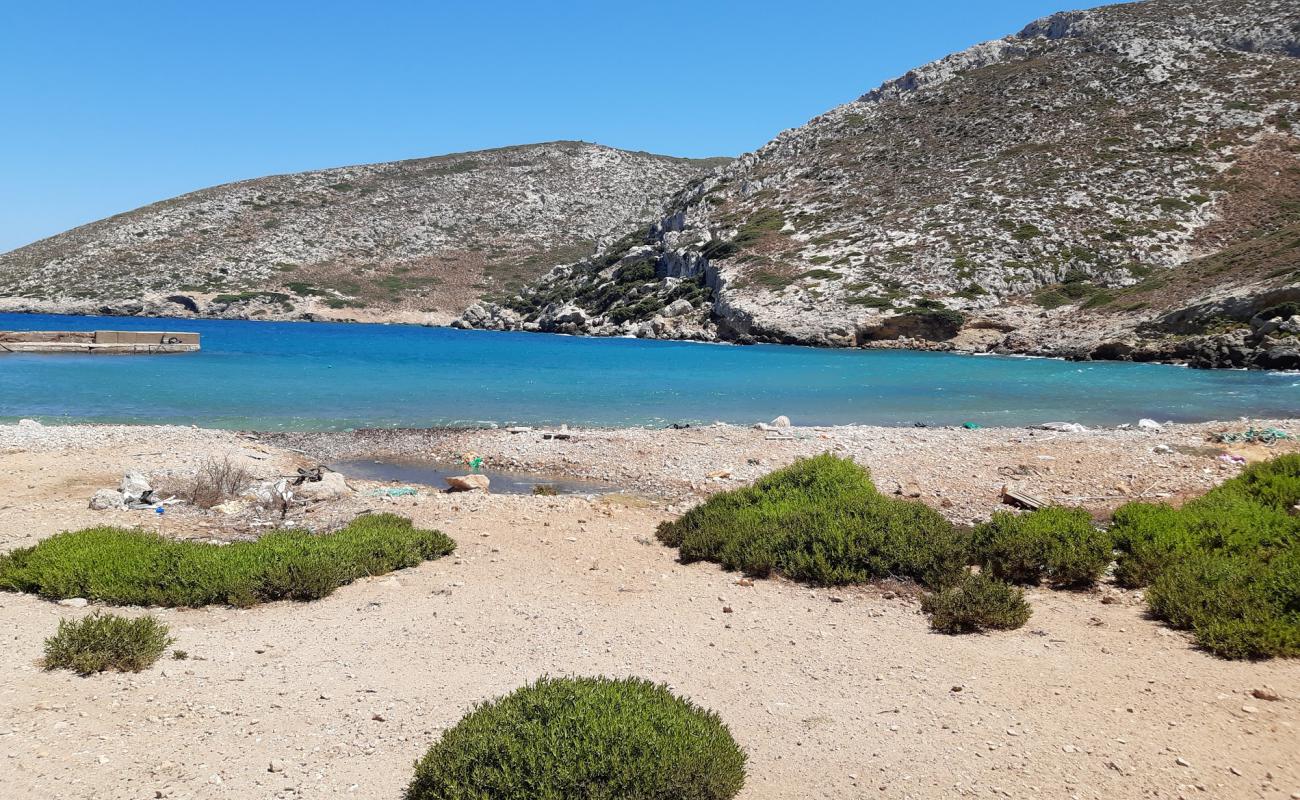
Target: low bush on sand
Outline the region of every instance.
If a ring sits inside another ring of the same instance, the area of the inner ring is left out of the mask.
[[[667,688],[636,678],[545,678],[476,708],[453,727],[417,763],[405,800],[567,800],[578,798],[609,800],[724,800],[734,797],[744,784],[746,758],[718,716],[672,694]]]
[[[972,551],[975,560],[988,575],[1014,583],[1036,584],[1044,578],[1054,585],[1063,587],[1084,586],[1094,584],[1114,559],[1110,533],[1095,527],[1089,514],[1078,508],[1048,507],[1026,514],[995,512],[990,521],[976,527],[972,537]]]
[[[254,479],[249,471],[228,456],[221,459],[209,459],[200,464],[194,475],[174,488],[174,493],[190,504],[202,508],[211,508],[225,501],[238,496],[248,489]]]
[[[389,514],[361,516],[336,533],[318,535],[300,529],[270,533],[255,541],[221,545],[174,540],[140,530],[100,527],[59,534],[28,548],[15,550],[0,558],[0,589],[34,593],[53,599],[81,597],[114,604],[194,607],[212,604],[243,606],[279,599],[314,600],[358,578],[412,566],[453,552],[456,543],[438,531],[416,529],[408,519]]]
[[[1153,613],[1180,628],[1191,630],[1199,644],[1219,655],[1232,658],[1300,657],[1300,517],[1292,511],[1300,501],[1300,454],[1290,454],[1250,467],[1239,476],[1178,509],[1159,504],[1131,503],[1117,510],[1112,530],[1119,553],[1116,578],[1129,587],[1147,586],[1147,600]]]
[[[43,665],[46,670],[67,669],[84,676],[109,670],[138,672],[154,664],[172,642],[167,626],[151,616],[128,618],[109,613],[94,612],[80,620],[61,620],[56,634],[45,640]]]
[[[952,634],[976,632],[986,630],[1002,630],[1019,628],[1029,619],[1031,612],[1021,590],[1003,581],[981,573],[967,576],[957,584],[922,598],[922,610],[930,616],[930,626],[940,632]]]
[[[883,496],[874,486],[867,470],[851,461],[827,454],[800,460],[761,479],[751,486],[718,494],[678,519],[660,525],[657,535],[662,543],[679,548],[682,562],[709,560],[759,578],[775,572],[790,578],[821,585],[860,583],[892,576],[911,578],[932,589],[954,584],[965,574],[967,552],[964,539],[942,515],[923,504]]]
[[[759,578],[774,573],[820,585],[859,583],[890,577],[909,578],[934,591],[924,606],[935,628],[948,633],[1020,627],[1030,614],[1021,592],[998,580],[969,576],[970,542],[943,517],[927,506],[882,495],[876,489],[867,470],[851,461],[826,454],[794,463],[763,478],[750,487],[718,494],[677,520],[661,524],[657,535],[663,543],[679,548],[683,563],[706,559]]]

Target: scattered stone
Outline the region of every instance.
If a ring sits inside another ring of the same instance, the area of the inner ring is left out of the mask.
[[[59,605],[72,608],[84,608],[90,603],[86,598],[78,597],[66,598],[58,601]]]
[[[1279,701],[1283,698],[1271,687],[1265,686],[1257,688],[1251,690],[1250,695],[1257,699],[1273,702]]]
[[[1163,425],[1149,418],[1143,418],[1137,423],[1137,427],[1141,430],[1151,432],[1159,432],[1163,430]]]
[[[475,474],[459,476],[448,476],[444,478],[451,492],[464,492],[481,491],[487,493],[490,489],[490,480],[487,475]]]
[[[280,773],[284,771],[286,766],[284,761],[279,759],[272,759],[269,764],[268,771],[272,773]]]

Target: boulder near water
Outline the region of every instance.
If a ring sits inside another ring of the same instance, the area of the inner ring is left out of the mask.
[[[487,493],[490,489],[490,480],[487,475],[475,474],[459,476],[448,476],[444,479],[449,487],[449,491],[454,492],[481,491]]]
[[[349,496],[353,491],[342,474],[335,472],[323,472],[318,481],[305,481],[295,488],[295,493],[298,497],[314,501],[331,500]]]

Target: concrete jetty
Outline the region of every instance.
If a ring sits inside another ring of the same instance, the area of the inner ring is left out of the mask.
[[[200,350],[200,337],[198,333],[184,332],[100,331],[0,331],[0,355],[6,352],[23,353],[90,353],[113,354],[152,354],[193,352]]]

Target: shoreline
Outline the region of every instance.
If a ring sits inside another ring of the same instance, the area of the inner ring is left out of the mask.
[[[1283,439],[1274,445],[1213,443],[1214,434],[1272,427],[1300,434],[1300,418],[1163,425],[1159,432],[1130,427],[1063,431],[1021,427],[893,427],[860,425],[776,428],[719,424],[682,428],[568,428],[568,439],[545,439],[541,428],[512,433],[503,428],[362,429],[349,431],[237,431],[181,425],[44,425],[33,421],[0,426],[0,455],[11,458],[10,471],[22,474],[40,454],[94,453],[109,448],[122,469],[150,470],[161,460],[168,472],[192,467],[199,460],[229,452],[258,453],[258,463],[280,463],[285,468],[356,461],[464,463],[467,452],[482,457],[486,474],[494,470],[591,482],[646,499],[654,506],[679,512],[718,491],[742,486],[801,457],[830,452],[850,457],[871,470],[881,491],[925,502],[955,522],[971,524],[1004,507],[1000,493],[1004,486],[1036,496],[1050,503],[1081,506],[1100,517],[1133,498],[1178,503],[1238,473],[1240,465],[1222,458],[1235,456],[1247,464],[1284,452],[1300,451],[1300,439]],[[154,454],[138,464],[124,462],[121,454],[138,451]],[[102,464],[86,461],[102,474]]]
[[[253,539],[278,526],[215,509],[91,510],[89,496],[139,469],[158,487],[186,479],[208,458],[231,457],[263,481],[347,452],[432,455],[478,451],[490,464],[612,475],[624,493],[598,496],[418,492],[389,498],[375,491],[389,484],[348,478],[352,494],[295,507],[287,525],[330,531],[365,513],[392,512],[448,534],[459,544],[453,556],[356,582],[312,603],[276,602],[250,608],[112,609],[129,616],[151,613],[170,626],[187,660],[164,660],[142,672],[83,677],[40,669],[41,643],[58,625],[104,608],[61,605],[33,595],[0,592],[0,624],[12,638],[0,656],[0,734],[14,800],[46,798],[54,785],[67,800],[126,800],[146,794],[170,798],[354,797],[375,800],[399,796],[413,762],[469,707],[545,674],[637,675],[665,683],[722,714],[749,755],[750,780],[737,800],[859,797],[899,782],[910,798],[950,797],[955,786],[1018,797],[1174,797],[1193,779],[1216,797],[1245,798],[1300,789],[1300,770],[1287,743],[1300,720],[1296,661],[1226,662],[1196,649],[1189,636],[1150,618],[1142,594],[1105,581],[1090,591],[1027,590],[1033,616],[1024,629],[955,638],[928,631],[911,585],[891,582],[822,590],[782,579],[745,580],[710,563],[684,564],[655,538],[655,528],[713,492],[735,488],[802,455],[830,450],[871,468],[880,491],[926,502],[957,523],[968,523],[1003,508],[997,490],[1008,481],[1050,499],[1073,497],[1096,514],[1134,498],[1178,502],[1239,473],[1206,441],[1216,424],[1176,425],[1154,433],[1132,430],[1067,433],[1010,429],[795,428],[788,440],[749,428],[570,430],[574,438],[559,441],[497,430],[268,435],[174,426],[50,426],[0,424],[0,553],[61,532],[105,525],[145,528],[170,537],[223,542]],[[1274,448],[1225,446],[1253,459],[1300,448],[1290,440]],[[1251,691],[1276,686],[1283,699],[1259,702]],[[1295,419],[1256,422],[1299,428]]]
[[[115,313],[110,306],[78,311],[7,308],[0,302],[0,314],[70,317],[94,317],[178,321],[210,321],[405,326],[491,333],[545,334],[584,339],[621,339],[740,346],[767,345],[837,351],[888,351],[944,353],[954,355],[1060,360],[1071,363],[1138,363],[1212,370],[1238,370],[1285,374],[1300,374],[1300,368],[1244,365],[1216,360],[1205,355],[1225,341],[1225,335],[1187,336],[1167,335],[1149,340],[1145,350],[1130,342],[1115,347],[1108,343],[1085,347],[1075,345],[1034,343],[1034,338],[1025,336],[1014,339],[1025,343],[1024,347],[990,347],[985,343],[963,341],[960,335],[950,340],[935,341],[912,338],[878,340],[858,345],[837,345],[821,341],[794,341],[784,338],[735,340],[686,336],[603,335],[598,333],[518,328],[504,329],[458,325],[461,319],[442,312],[428,312],[423,320],[413,319],[410,312],[403,312],[388,320],[380,313],[372,319],[337,317],[310,312],[278,315],[274,313],[247,315],[202,314],[174,315],[135,313]],[[971,334],[982,329],[972,327]]]

